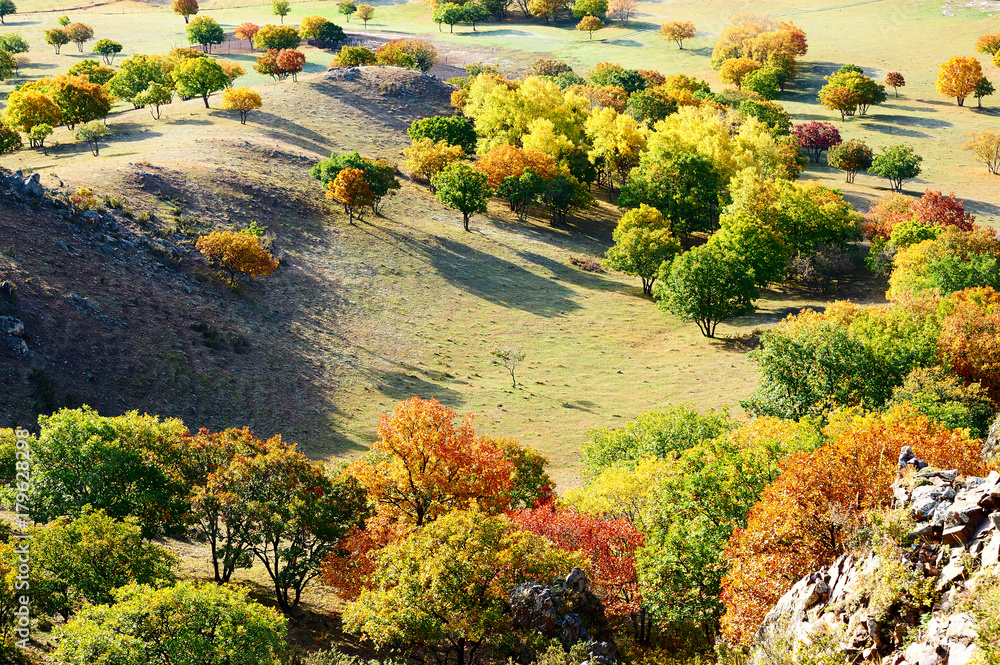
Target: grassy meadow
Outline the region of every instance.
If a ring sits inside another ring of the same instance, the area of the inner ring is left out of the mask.
[[[436,397],[459,412],[474,414],[478,428],[491,435],[516,437],[548,454],[561,487],[578,483],[579,449],[590,428],[615,425],[641,412],[675,402],[733,410],[754,389],[755,377],[739,338],[796,310],[843,297],[878,303],[885,285],[862,275],[827,293],[789,289],[766,293],[757,314],[719,326],[720,340],[702,339],[696,327],[663,315],[641,293],[638,281],[621,275],[583,272],[569,263],[570,256],[600,256],[609,244],[617,213],[608,203],[565,228],[554,229],[540,216],[520,225],[497,203],[465,233],[458,215],[441,207],[422,185],[407,181],[381,217],[350,225],[306,173],[310,164],[336,150],[401,161],[409,120],[442,111],[411,97],[380,99],[321,80],[333,54],[307,47],[307,68],[299,80],[274,83],[252,71],[252,54],[225,54],[249,69],[241,84],[257,87],[265,102],[244,127],[234,115],[194,100],[164,107],[162,120],[122,105],[107,121],[114,132],[96,158],[60,127],[47,154],[27,149],[0,159],[2,166],[40,172],[49,186],[91,187],[100,194],[118,191],[166,221],[179,214],[194,220],[194,232],[256,220],[274,234],[284,268],[235,296],[190,267],[182,269],[214,303],[214,315],[250,337],[258,351],[228,367],[200,350],[178,369],[231,402],[136,399],[136,406],[183,418],[192,426],[255,426],[262,435],[282,432],[318,458],[358,454],[373,438],[378,414],[410,395]],[[924,174],[905,188],[913,194],[928,188],[956,193],[983,222],[995,223],[1000,215],[997,179],[960,149],[970,130],[996,126],[999,99],[986,98],[984,109],[960,108],[933,90],[938,64],[953,55],[973,55],[976,35],[1000,30],[996,18],[976,6],[930,0],[804,0],[796,6],[766,0],[753,3],[752,11],[793,21],[807,32],[810,49],[795,87],[778,100],[799,120],[835,121],[845,138],[862,137],[874,147],[904,141],[924,157]],[[367,31],[383,35],[415,35],[432,40],[449,66],[487,60],[514,74],[539,56],[566,59],[582,73],[598,61],[697,75],[720,87],[707,62],[716,36],[738,8],[723,0],[643,3],[628,29],[613,23],[590,41],[569,22],[553,25],[523,20],[515,7],[506,22],[440,32],[423,4],[374,2],[376,14]],[[54,0],[24,0],[0,31],[19,31],[31,44],[31,64],[0,88],[4,94],[20,81],[56,74],[89,55],[68,44],[57,56],[41,37],[63,12],[94,27],[96,38],[111,37],[126,45],[121,57],[185,46],[184,21],[166,6],[131,1],[82,7]],[[899,98],[843,123],[815,101],[824,76],[851,61],[876,78],[898,69],[908,81]],[[803,176],[840,188],[859,209],[886,191],[886,182],[862,174],[851,186],[834,170],[813,164]],[[268,5],[205,0],[202,11],[230,30],[240,22],[277,22]],[[491,346],[520,343],[527,353],[515,387],[488,352]],[[286,24],[315,13],[361,33],[361,22],[345,23],[333,0],[294,3]],[[167,169],[173,190],[165,200],[135,182],[136,165]],[[655,32],[661,21],[695,21],[699,35],[679,50]],[[267,190],[270,204],[233,194],[233,183]],[[1000,74],[988,60],[983,60],[987,77]]]

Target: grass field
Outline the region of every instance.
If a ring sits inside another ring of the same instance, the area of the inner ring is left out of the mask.
[[[140,208],[156,209],[169,225],[174,212],[193,218],[196,230],[257,220],[274,233],[284,266],[276,275],[232,296],[188,260],[173,279],[194,289],[205,316],[252,339],[254,353],[223,359],[185,342],[180,362],[158,360],[128,406],[183,417],[190,425],[220,427],[252,423],[262,435],[283,432],[318,457],[357,453],[373,438],[377,415],[408,395],[434,396],[462,413],[471,412],[485,433],[517,437],[548,454],[562,486],[578,483],[579,447],[591,427],[608,426],[668,402],[732,408],[752,391],[756,379],[739,343],[703,339],[695,327],[661,315],[629,277],[582,272],[568,263],[570,255],[600,256],[609,243],[616,212],[608,205],[568,228],[552,229],[543,218],[519,225],[498,205],[467,234],[456,216],[433,201],[425,187],[407,181],[381,217],[350,226],[306,175],[309,164],[333,151],[349,150],[400,160],[408,121],[436,111],[413,97],[380,97],[370,91],[321,81],[331,54],[307,47],[307,77],[275,84],[252,72],[241,81],[259,88],[266,104],[244,127],[230,114],[194,101],[172,104],[157,122],[146,111],[123,108],[108,119],[114,135],[96,158],[60,128],[48,156],[29,149],[2,159],[3,166],[39,171],[49,185],[91,186],[100,193],[121,189]],[[924,156],[925,174],[907,188],[953,191],[987,222],[998,215],[995,179],[960,150],[969,130],[996,125],[995,109],[958,108],[932,89],[938,63],[954,54],[971,55],[976,35],[996,30],[996,20],[977,8],[944,10],[942,2],[912,0],[853,3],[807,0],[796,6],[760,1],[752,9],[794,21],[808,32],[810,45],[801,81],[781,101],[798,120],[834,118],[814,101],[823,76],[850,61],[876,76],[897,68],[908,78],[901,97],[838,126],[846,137],[861,136],[874,145],[906,141]],[[518,19],[440,33],[422,4],[379,3],[370,33],[426,35],[451,65],[487,59],[515,72],[540,55],[567,59],[582,71],[599,61],[701,75],[719,87],[707,61],[716,35],[735,11],[729,2],[644,3],[630,28],[610,27],[591,42],[570,23],[553,26]],[[127,54],[161,52],[185,43],[183,20],[162,6],[128,2],[70,11],[71,17],[94,25],[96,36],[122,40]],[[758,314],[718,328],[723,338],[743,335],[800,308],[842,297],[878,302],[882,284],[860,278],[829,294],[791,291],[766,293]],[[38,0],[35,12],[8,17],[6,30],[18,31],[33,44],[24,80],[54,73],[87,56],[68,44],[57,57],[40,37],[68,4]],[[813,166],[803,175],[840,188],[860,208],[885,191],[883,181],[861,175],[853,186],[825,166]],[[205,1],[203,11],[230,29],[241,21],[273,22],[268,6]],[[528,353],[515,390],[488,352],[492,345],[519,342]],[[694,20],[700,34],[681,51],[659,39],[654,27],[668,19]],[[361,24],[345,25],[332,0],[296,3],[286,23],[317,13],[359,32]],[[202,387],[187,394],[158,395],[168,377]],[[160,190],[134,175],[155,168],[164,176]],[[43,258],[24,255],[11,270],[41,269]],[[95,387],[90,398],[106,410],[122,407]],[[119,297],[94,281],[92,297],[110,302]],[[187,339],[190,319],[162,321]],[[16,243],[16,222],[0,240]],[[230,55],[251,70],[252,55]]]

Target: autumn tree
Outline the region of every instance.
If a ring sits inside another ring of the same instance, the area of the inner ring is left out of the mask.
[[[830,565],[836,557],[849,549],[865,511],[889,507],[893,504],[892,484],[896,479],[898,450],[909,445],[917,456],[936,468],[955,469],[961,474],[982,475],[985,471],[978,440],[968,437],[965,432],[946,429],[924,417],[897,410],[884,415],[857,416],[837,428],[837,437],[813,453],[797,453],[787,460],[779,477],[763,491],[760,502],[750,511],[746,527],[735,530],[724,555],[730,569],[723,583],[722,599],[728,609],[722,620],[722,635],[733,643],[748,645],[773,604],[803,575]]]
[[[938,341],[938,348],[942,358],[950,369],[967,381],[980,383],[995,401],[1000,394],[1000,347],[997,342],[1000,337],[1000,295],[990,286],[966,289],[952,294],[942,306],[947,315],[942,322],[941,334]]]
[[[622,114],[611,108],[595,109],[584,123],[584,131],[591,144],[588,155],[597,168],[602,180],[610,192],[614,192],[614,182],[617,178],[623,185],[627,182],[629,174],[634,167],[638,165],[643,151],[647,145],[648,129],[630,116]]]
[[[252,52],[254,45],[253,41],[256,34],[260,29],[259,25],[249,22],[245,22],[235,26],[234,35],[237,39],[248,41],[249,46]]]
[[[547,23],[551,22],[558,14],[566,10],[568,4],[567,0],[530,0],[526,3],[529,14],[536,17],[544,18]]]
[[[115,56],[123,50],[123,45],[119,42],[105,38],[97,41],[94,46],[94,52],[103,56],[106,64],[112,65]]]
[[[172,0],[172,9],[175,13],[184,17],[185,23],[189,23],[190,16],[198,14],[199,6],[197,0]]]
[[[271,0],[271,4],[272,14],[280,17],[281,24],[283,24],[283,19],[291,12],[290,3],[288,0]]]
[[[874,175],[886,178],[890,184],[890,188],[895,191],[901,191],[904,181],[915,178],[920,174],[922,157],[915,154],[912,147],[901,144],[883,147],[875,157],[868,171]]]
[[[799,145],[810,157],[813,162],[819,162],[824,151],[828,150],[841,143],[841,135],[834,125],[824,122],[812,121],[796,125],[792,128],[791,133],[796,139]]]
[[[962,231],[973,231],[975,227],[975,216],[965,210],[963,201],[957,199],[954,193],[944,197],[940,191],[926,190],[921,197],[910,202],[909,209],[915,222],[942,227],[954,227]]]
[[[352,225],[355,217],[362,218],[365,209],[373,204],[374,198],[371,189],[365,181],[365,175],[362,170],[353,168],[346,168],[341,170],[328,186],[327,197],[342,204],[349,216],[349,220]]]
[[[861,116],[865,116],[870,106],[883,103],[888,99],[883,85],[864,75],[857,66],[845,65],[836,74],[826,77],[827,83],[819,92],[819,100],[825,107],[842,112],[842,121],[847,114],[852,116],[856,113]]]
[[[938,92],[944,96],[956,98],[958,106],[963,106],[965,98],[975,91],[976,84],[983,76],[981,65],[975,57],[954,56],[941,65],[935,85]]]
[[[376,58],[373,51],[364,47],[343,46],[331,65],[337,67],[358,67],[376,64]]]
[[[74,22],[65,27],[65,29],[71,41],[77,44],[79,51],[83,53],[83,44],[92,39],[94,35],[93,28],[86,24],[78,22]]]
[[[196,242],[196,248],[212,263],[216,264],[227,273],[230,286],[235,289],[239,277],[245,275],[254,279],[271,274],[277,270],[279,262],[262,245],[259,237],[248,233],[225,231],[214,231],[207,235],[200,237]]]
[[[585,16],[579,23],[576,28],[579,30],[588,32],[591,40],[592,38],[593,32],[602,29],[604,25],[603,21],[595,16]]]
[[[739,89],[745,76],[761,67],[761,63],[749,58],[734,58],[725,61],[720,68],[719,73],[719,77],[720,81],[734,85]]]
[[[301,18],[298,29],[300,36],[304,39],[311,39],[317,36],[319,30],[323,25],[329,21],[322,16],[311,15]]]
[[[908,296],[926,297],[934,292],[943,296],[968,288],[987,286],[1000,289],[1000,274],[997,267],[1000,260],[1000,243],[990,230],[980,229],[970,232],[954,226],[947,226],[933,237],[899,249],[894,258],[887,296],[892,300],[904,299]]]
[[[278,68],[283,72],[291,75],[293,81],[297,81],[297,74],[302,71],[306,61],[305,55],[300,51],[296,49],[284,49],[279,51],[275,58]]]
[[[429,71],[437,63],[438,55],[437,50],[429,42],[418,40],[397,39],[387,42],[375,50],[376,62],[381,65],[403,67],[425,72]]]
[[[827,161],[829,165],[845,172],[847,182],[853,183],[856,175],[860,171],[865,171],[870,168],[873,160],[873,152],[861,139],[851,139],[845,142],[839,143],[830,148]]]
[[[223,93],[222,104],[222,108],[229,110],[235,110],[239,112],[242,125],[245,124],[249,111],[259,109],[263,106],[261,96],[258,92],[246,87],[240,88],[227,88]]]
[[[45,42],[53,46],[54,46],[56,55],[60,54],[61,46],[68,44],[71,40],[68,31],[64,28],[52,28],[45,31]]]
[[[400,188],[396,173],[395,166],[383,160],[373,160],[364,158],[356,151],[339,154],[333,153],[329,159],[322,160],[310,169],[310,175],[319,181],[325,187],[335,180],[340,171],[346,168],[353,168],[361,170],[365,175],[365,181],[371,191],[373,197],[372,212],[378,214],[387,196]]]
[[[411,139],[429,138],[434,142],[444,141],[451,145],[460,147],[466,155],[472,155],[476,153],[477,137],[475,129],[467,119],[461,116],[434,116],[413,121],[408,129],[407,133]]]
[[[978,160],[986,164],[989,172],[993,174],[1000,174],[1000,130],[976,130],[971,133],[963,148],[972,152]]]
[[[464,154],[460,146],[450,144],[443,140],[435,142],[428,137],[414,139],[410,147],[404,149],[403,153],[408,159],[405,165],[414,176],[421,176],[431,182],[434,176],[449,164],[461,159]]]
[[[892,87],[894,90],[895,95],[898,99],[898,88],[905,87],[905,79],[901,73],[893,71],[887,74],[885,80],[885,85]]]
[[[267,51],[272,49],[280,51],[282,49],[293,49],[298,47],[301,41],[301,37],[297,31],[290,26],[275,26],[270,24],[262,27],[255,32],[253,38],[253,44],[256,48]]]
[[[695,38],[696,34],[695,25],[691,22],[672,21],[661,25],[659,32],[662,38],[675,42],[679,49],[683,49],[683,40]]]
[[[888,240],[894,227],[913,218],[909,207],[913,199],[902,194],[893,192],[876,199],[870,206],[862,226],[862,230],[865,236],[872,240],[879,239],[884,241]]]
[[[637,8],[637,0],[609,0],[607,11],[608,18],[615,18],[619,19],[624,27],[628,27],[630,21]]]
[[[62,122],[62,113],[58,105],[50,95],[30,88],[22,88],[9,92],[5,116],[6,123],[28,133],[35,125],[46,124],[57,127]]]
[[[225,40],[225,33],[221,26],[213,18],[201,16],[191,21],[186,28],[187,39],[189,43],[201,45],[206,52],[210,53],[212,44],[222,44]]]
[[[352,632],[360,633],[380,647],[422,647],[434,654],[441,663],[460,665],[473,662],[489,642],[510,630],[510,617],[507,606],[511,589],[524,582],[548,581],[586,563],[583,557],[567,553],[553,546],[549,540],[533,533],[517,530],[508,518],[458,510],[453,511],[384,549],[378,557],[371,584],[344,612],[345,627]]]
[[[125,59],[120,63],[119,70],[108,83],[108,89],[118,99],[130,101],[137,109],[143,105],[135,99],[153,84],[157,84],[166,90],[172,91],[175,84],[170,74],[175,65],[168,58],[159,55],[149,56],[138,54]]]
[[[374,18],[375,10],[373,6],[366,4],[357,5],[357,12],[356,14],[359,19],[363,21],[365,28],[367,28],[367,23]]]
[[[89,82],[101,85],[107,84],[116,74],[115,70],[111,67],[100,65],[95,59],[85,59],[76,63],[67,70],[67,74],[71,76],[78,76],[86,78]]]
[[[178,94],[185,97],[202,97],[205,107],[209,109],[209,96],[213,93],[224,89],[229,85],[229,80],[221,66],[214,60],[207,58],[196,58],[179,63],[171,72]]]
[[[469,220],[475,213],[485,213],[487,209],[487,204],[492,193],[485,174],[480,173],[468,165],[461,162],[454,162],[446,167],[432,178],[431,182],[436,190],[436,198],[446,206],[460,211],[463,215],[463,223],[465,230],[469,232]]]
[[[5,17],[17,13],[17,7],[13,0],[0,0],[0,24],[4,23]]]
[[[637,551],[644,543],[643,535],[625,518],[609,519],[582,513],[571,507],[559,507],[550,502],[528,510],[522,510],[511,515],[513,522],[522,530],[547,538],[559,549],[586,557],[590,562],[590,579],[610,619],[635,618],[640,612],[642,599],[639,591],[635,560]]]

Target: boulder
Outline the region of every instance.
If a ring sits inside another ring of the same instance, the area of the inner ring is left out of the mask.
[[[983,443],[982,452],[984,459],[991,460],[995,458],[1000,452],[1000,417],[999,415],[992,425],[986,438]]]
[[[45,194],[45,188],[40,183],[40,176],[38,173],[34,173],[23,181],[22,192],[26,195],[35,198],[43,198]]]

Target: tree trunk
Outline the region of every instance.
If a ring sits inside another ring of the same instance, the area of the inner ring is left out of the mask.
[[[208,102],[209,94],[207,93],[203,95],[203,100],[206,108],[209,108],[209,100]]]
[[[958,97],[957,99],[957,103],[960,107],[964,106],[964,98],[962,97]]]
[[[465,231],[469,232],[469,223],[470,215],[467,213],[463,213],[463,219],[464,227]]]
[[[187,24],[189,23],[189,16],[185,14],[184,17],[186,25]]]

